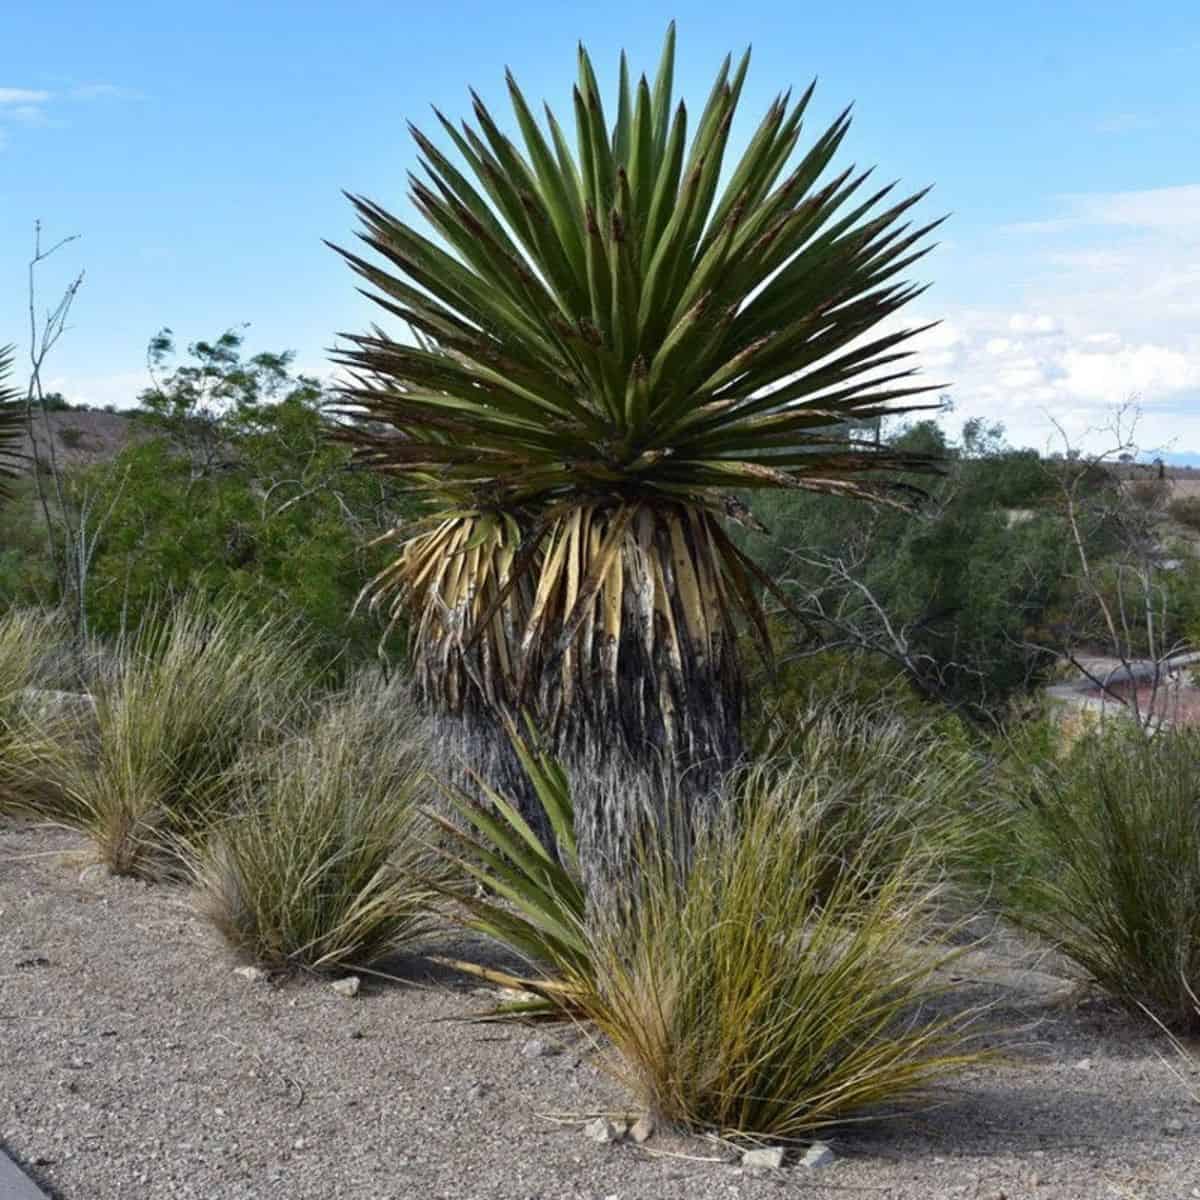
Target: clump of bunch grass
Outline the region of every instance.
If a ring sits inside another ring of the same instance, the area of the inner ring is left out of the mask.
[[[955,932],[940,921],[941,894],[936,859],[898,835],[892,818],[882,812],[831,851],[823,827],[810,821],[811,805],[788,776],[760,787],[753,806],[737,816],[732,805],[698,836],[685,876],[649,842],[637,861],[643,883],[636,903],[622,910],[597,910],[588,929],[592,977],[576,1006],[616,1048],[618,1069],[643,1105],[667,1121],[736,1137],[794,1138],[917,1096],[936,1080],[983,1058],[969,1027],[976,1012],[935,1004],[945,993],[944,971],[958,952],[948,945]]]
[[[936,861],[948,882],[973,886],[986,877],[1001,807],[985,790],[985,757],[958,731],[934,722],[903,716],[877,705],[814,705],[790,720],[771,753],[757,760],[750,769],[732,778],[738,806],[751,811],[776,793],[785,793],[820,838],[827,861],[825,887],[831,887],[852,862],[859,874],[886,876],[893,865],[915,850]]]
[[[81,733],[80,706],[57,703],[60,694],[42,689],[45,661],[65,639],[65,628],[56,614],[37,610],[11,609],[0,616],[0,813],[43,814],[55,812],[61,803],[62,791]]]
[[[182,873],[187,846],[199,843],[236,800],[229,773],[242,755],[271,746],[284,734],[304,696],[303,644],[295,628],[279,623],[253,624],[233,605],[213,609],[190,597],[170,609],[150,614],[134,634],[119,645],[116,663],[94,692],[98,741],[94,757],[82,764],[71,782],[71,803],[63,818],[89,834],[100,856],[114,873],[153,878]]]
[[[1200,988],[1200,731],[1178,727],[1152,736],[1118,721],[1084,736],[1061,761],[1030,763],[1025,786],[1016,789],[1015,857],[1020,866],[1005,891],[1009,915],[1084,969],[1100,987],[1131,1009],[1147,1012],[1170,1029],[1188,1032],[1200,1031],[1200,1016],[1193,997]]]
[[[429,847],[422,807],[429,800],[428,761],[430,752],[428,727],[403,688],[365,675],[315,712],[310,727],[261,761],[246,764],[240,779],[242,795],[238,810],[200,850],[193,867],[202,909],[239,954],[272,969],[328,970],[346,966],[367,966],[424,936],[431,929],[440,899],[435,887],[444,873]]]
[[[920,1091],[935,1079],[980,1059],[968,1028],[973,1013],[928,1007],[943,994],[942,972],[956,954],[942,917],[939,857],[902,833],[903,818],[882,806],[830,846],[832,819],[814,823],[812,799],[789,774],[758,775],[753,804],[744,804],[745,780],[733,781],[717,815],[702,825],[686,824],[692,842],[681,863],[676,830],[645,822],[623,871],[627,883],[597,898],[582,891],[572,828],[577,817],[566,772],[522,747],[550,823],[559,832],[557,857],[544,848],[511,804],[469,814],[475,833],[458,835],[475,856],[473,873],[491,895],[468,900],[469,922],[541,965],[543,976],[511,982],[534,993],[537,1001],[509,1008],[517,1015],[553,1012],[590,1023],[613,1046],[616,1068],[646,1107],[671,1123],[749,1137],[794,1138]],[[616,878],[615,863],[601,877]]]

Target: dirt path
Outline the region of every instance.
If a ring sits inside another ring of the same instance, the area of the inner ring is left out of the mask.
[[[1064,979],[1036,969],[1011,941],[963,961],[964,990],[996,1001],[995,1020],[1018,1033],[1010,1065],[961,1077],[934,1110],[830,1138],[839,1160],[816,1172],[797,1167],[751,1176],[732,1164],[695,1161],[718,1153],[705,1140],[655,1137],[649,1153],[627,1146],[597,1146],[544,1113],[589,1115],[622,1107],[621,1092],[604,1078],[587,1046],[571,1035],[557,1054],[531,1054],[530,1039],[553,1040],[543,1032],[446,1020],[479,1010],[485,998],[410,961],[407,985],[376,983],[351,1000],[314,981],[274,986],[241,978],[211,931],[190,912],[184,892],[111,879],[84,863],[77,840],[61,832],[0,825],[0,1145],[58,1200],[159,1200],[166,1197],[415,1200],[691,1200],[776,1197],[1022,1197],[1178,1200],[1200,1196],[1200,1106],[1158,1056],[1171,1053],[1164,1039],[1100,1003],[1068,1004]],[[1200,1093],[1200,1072],[1191,1071],[1189,1087]]]

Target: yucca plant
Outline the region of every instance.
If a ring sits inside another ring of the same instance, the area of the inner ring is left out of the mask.
[[[14,349],[11,345],[0,348],[0,498],[9,495],[9,482],[19,475],[22,458],[20,451],[26,425],[26,412],[19,402],[19,393],[7,383],[13,364]]]
[[[408,620],[418,689],[438,710],[455,718],[533,707],[561,751],[596,744],[636,755],[668,753],[693,764],[729,765],[738,756],[742,690],[734,627],[744,618],[767,649],[760,590],[773,584],[731,539],[727,525],[744,513],[732,489],[791,488],[878,500],[906,498],[895,472],[930,468],[929,460],[854,440],[848,424],[920,406],[907,346],[917,328],[877,328],[922,289],[897,277],[925,253],[930,224],[912,228],[904,219],[923,192],[883,205],[891,186],[863,194],[869,172],[847,168],[824,177],[850,126],[845,112],[795,161],[811,89],[773,102],[736,162],[725,159],[750,57],[724,63],[689,141],[689,110],[673,97],[674,29],[669,30],[655,82],[634,83],[622,56],[615,122],[608,121],[590,58],[580,48],[573,145],[549,107],[540,125],[514,78],[507,78],[520,145],[475,95],[475,126],[437,115],[448,149],[413,127],[427,181],[412,177],[411,202],[430,227],[424,234],[363,196],[351,196],[380,265],[343,250],[373,300],[416,334],[416,345],[380,331],[349,338],[346,430],[359,462],[389,474],[428,501],[427,521],[396,532],[397,557],[374,581],[374,601]]]
[[[528,743],[510,726],[508,732],[518,761],[535,796],[543,820],[537,825],[550,830],[550,846],[510,800],[481,782],[486,807],[462,792],[452,791],[449,798],[458,820],[450,820],[435,810],[429,814],[446,836],[440,852],[451,874],[439,884],[444,894],[454,899],[467,927],[499,942],[520,954],[539,974],[519,977],[461,960],[450,965],[515,990],[531,993],[535,999],[498,1008],[495,1015],[560,1018],[571,1014],[579,980],[588,976],[590,956],[584,933],[587,903],[581,873],[571,789],[564,769],[546,751]],[[560,976],[565,969],[576,981],[567,985]],[[471,894],[470,882],[480,885],[481,894]]]

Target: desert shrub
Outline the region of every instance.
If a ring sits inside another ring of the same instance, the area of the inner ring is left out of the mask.
[[[184,843],[197,843],[234,801],[229,774],[241,755],[251,750],[269,746],[281,737],[303,694],[303,647],[297,644],[296,629],[280,623],[253,624],[233,607],[211,609],[191,598],[147,617],[137,631],[118,646],[116,665],[94,690],[98,742],[93,756],[79,768],[71,782],[70,805],[63,818],[87,831],[103,860],[114,873],[154,877],[181,869]]]
[[[769,743],[771,734],[781,725],[798,725],[807,711],[828,705],[865,707],[885,703],[891,712],[918,720],[929,715],[928,705],[918,696],[898,666],[878,656],[837,648],[799,656],[789,653],[789,631],[785,622],[776,616],[771,623],[771,634],[781,651],[780,660],[769,666],[751,657],[749,645],[746,649],[750,702],[746,705],[743,725],[745,740],[750,747]]]
[[[474,815],[475,836],[460,835],[484,864],[471,870],[492,896],[467,899],[470,923],[544,965],[545,976],[513,981],[539,997],[517,1011],[554,1009],[591,1023],[613,1047],[615,1069],[632,1087],[639,1101],[668,1121],[730,1134],[779,1137],[799,1136],[871,1107],[911,1095],[938,1076],[976,1060],[962,1012],[927,1013],[922,1006],[942,992],[937,973],[952,957],[938,928],[938,858],[899,832],[891,810],[883,808],[835,851],[827,843],[827,831],[813,822],[811,800],[786,773],[780,786],[762,774],[753,806],[726,802],[711,821],[694,830],[687,863],[681,867],[674,839],[659,840],[648,825],[626,870],[631,881],[623,903],[591,904],[580,886],[567,772],[532,754],[538,793],[560,838],[558,857],[545,850],[511,805]]]
[[[0,617],[0,813],[19,811],[34,813],[52,812],[61,801],[61,789],[80,735],[80,706],[60,702],[60,693],[46,689],[47,660],[55,657],[66,633],[56,614],[35,610],[10,609]]]
[[[1181,496],[1171,501],[1168,506],[1168,512],[1171,518],[1180,524],[1194,530],[1200,531],[1200,496]]]
[[[1004,896],[1011,916],[1083,968],[1099,986],[1133,1009],[1145,1009],[1171,1028],[1200,1029],[1193,996],[1200,987],[1200,731],[1176,729],[1149,738],[1120,722],[1088,733],[1058,762],[1030,762],[1028,771],[1011,782],[1020,818],[1013,827],[1015,860]]]
[[[801,812],[825,847],[827,887],[849,866],[883,877],[910,852],[919,848],[937,860],[942,874],[963,884],[979,879],[993,852],[992,834],[1002,811],[984,787],[986,759],[953,718],[932,719],[900,715],[884,704],[849,705],[832,702],[802,710],[779,722],[772,751],[730,784],[739,806],[751,812],[780,792],[789,794],[795,811]]]
[[[1129,494],[1134,503],[1147,510],[1160,510],[1165,506],[1170,490],[1170,485],[1164,479],[1136,479],[1127,484]]]
[[[428,931],[439,900],[434,887],[443,872],[434,866],[421,810],[430,786],[426,775],[429,753],[428,728],[401,687],[364,676],[315,712],[310,728],[261,760],[245,763],[239,779],[243,798],[236,811],[201,848],[192,865],[202,909],[238,953],[273,969],[328,969],[349,965],[367,965],[420,937]]]

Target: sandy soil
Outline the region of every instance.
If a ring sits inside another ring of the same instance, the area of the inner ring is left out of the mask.
[[[1138,711],[1145,719],[1152,713],[1176,725],[1200,726],[1200,690],[1195,687],[1178,688],[1174,687],[1161,687],[1156,690],[1148,686],[1136,688]],[[1097,688],[1080,693],[1097,706],[1116,712],[1126,712],[1123,702],[1112,698]],[[1111,689],[1125,697],[1129,696],[1128,687],[1118,686]],[[1127,711],[1134,711],[1131,705]]]
[[[703,1140],[657,1135],[645,1149],[591,1144],[578,1131],[584,1118],[623,1108],[622,1093],[604,1075],[585,1041],[564,1034],[555,1054],[531,1054],[530,1038],[554,1041],[546,1032],[458,1022],[488,1003],[473,986],[441,976],[423,959],[394,964],[404,983],[372,982],[353,1000],[314,980],[273,985],[241,978],[211,930],[190,912],[186,893],[109,878],[87,861],[72,834],[0,823],[0,1145],[58,1200],[308,1198],[571,1200],[692,1200],[796,1194],[814,1198],[1028,1197],[1175,1200],[1200,1196],[1200,1102],[1200,1069],[1184,1066],[1161,1035],[1080,991],[1013,939],[1004,936],[962,962],[962,995],[995,1002],[992,1018],[1011,1047],[1006,1064],[960,1077],[925,1111],[832,1136],[835,1165],[751,1174],[720,1158],[719,1148]],[[551,1121],[549,1114],[571,1114],[578,1122]]]

